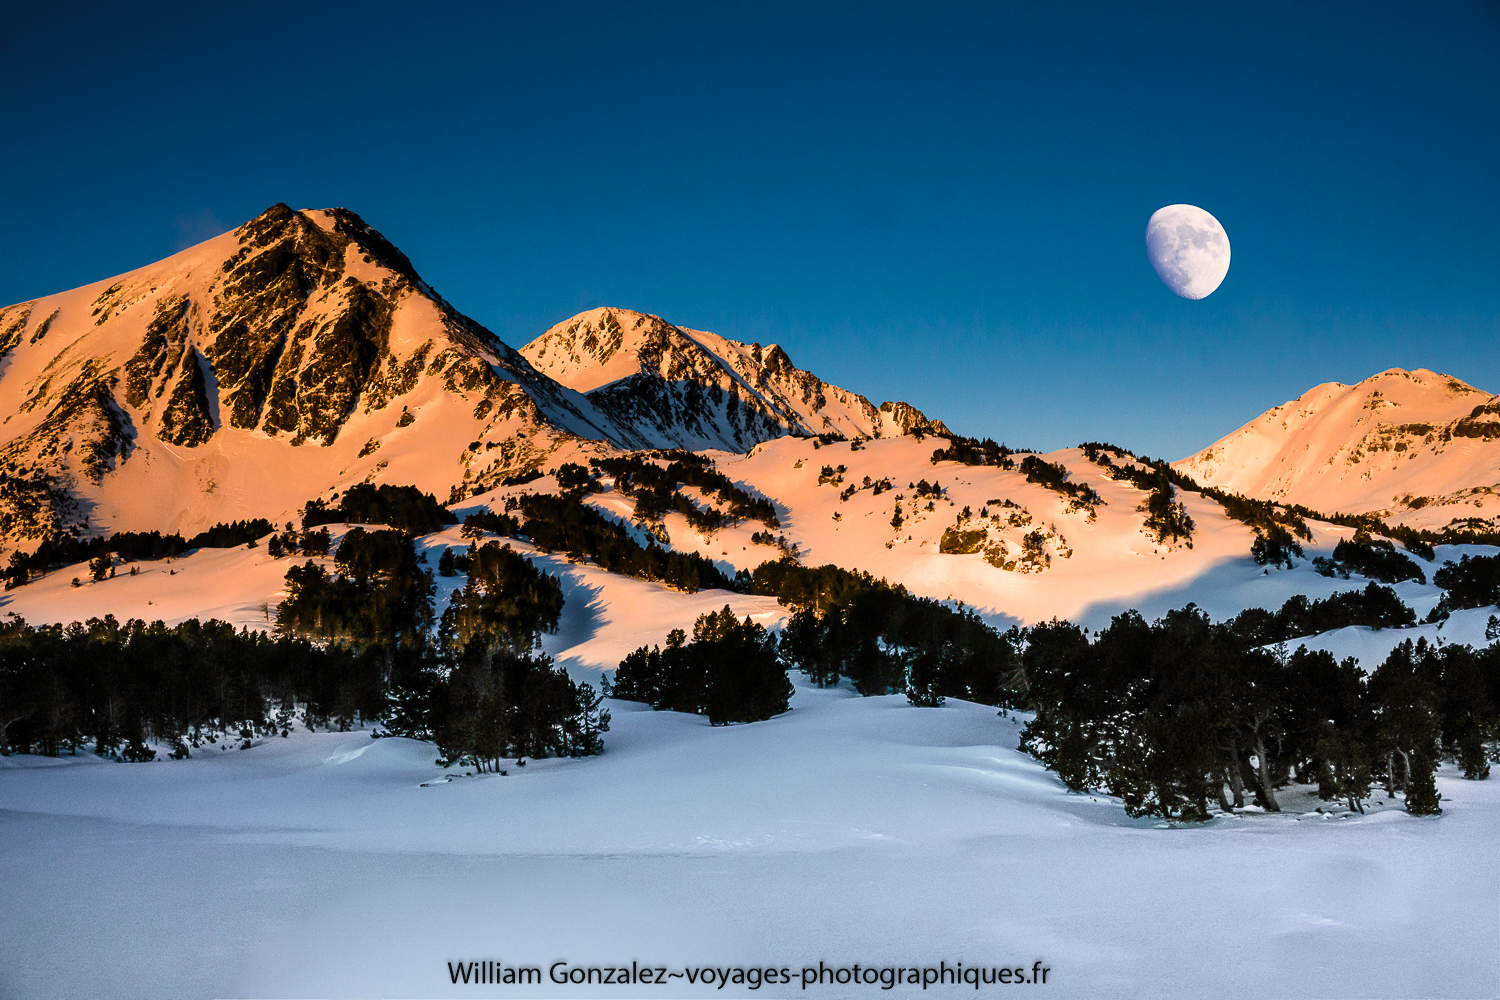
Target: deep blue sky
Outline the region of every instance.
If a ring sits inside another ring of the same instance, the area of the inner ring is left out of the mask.
[[[563,4],[285,5],[100,6],[0,13],[0,303],[32,298],[141,266],[284,201],[296,207],[349,206],[394,241],[447,299],[517,347],[572,313],[606,303],[748,341],[781,342],[798,364],[875,400],[905,398],[963,432],[1046,449],[1101,438],[1164,457],[1180,458],[1320,381],[1355,381],[1389,367],[1430,367],[1500,392],[1500,3],[1428,5],[1074,5]],[[1144,255],[1144,224],[1158,206],[1197,203],[1220,218],[1234,246],[1229,277],[1208,300],[1181,301],[1158,282]]]

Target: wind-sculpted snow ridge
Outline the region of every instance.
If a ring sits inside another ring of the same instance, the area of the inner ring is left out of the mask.
[[[1423,369],[1390,369],[1350,387],[1336,382],[1316,386],[1297,399],[1274,408],[1194,456],[1175,463],[1176,468],[1202,483],[1261,499],[1289,502],[1327,513],[1369,513],[1391,522],[1417,528],[1494,530],[1500,523],[1500,399],[1454,378]]]
[[[679,328],[656,316],[620,309],[600,308],[571,317],[520,349],[539,371],[586,395],[598,411],[608,416],[615,433],[635,448],[719,449],[741,453],[762,442],[787,435],[880,438],[913,432],[948,434],[946,427],[905,403],[886,403],[878,408],[862,395],[834,386],[795,366],[780,345],[745,344],[710,333]]]

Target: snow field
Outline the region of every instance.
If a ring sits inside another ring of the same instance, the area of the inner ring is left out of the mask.
[[[1496,785],[1440,776],[1445,816],[1422,821],[1391,810],[1356,818],[1245,814],[1189,829],[1130,819],[1106,798],[1072,794],[1015,746],[1020,722],[955,700],[936,710],[799,685],[791,713],[762,724],[711,728],[701,718],[613,703],[615,725],[601,758],[531,762],[502,776],[466,777],[433,766],[430,746],[361,733],[300,733],[245,750],[143,766],[12,758],[0,765],[0,862],[17,901],[0,909],[0,932],[13,944],[0,984],[6,996],[58,996],[61,982],[88,996],[516,996],[515,988],[450,985],[443,967],[448,960],[487,959],[545,967],[549,963],[760,964],[797,969],[806,963],[1048,965],[1050,995],[1409,996],[1487,996],[1500,969],[1494,944],[1500,867],[1491,848],[1500,801]],[[545,985],[527,996],[634,996],[641,991]],[[821,986],[808,995],[861,996],[864,988]],[[702,995],[679,985],[650,995]]]

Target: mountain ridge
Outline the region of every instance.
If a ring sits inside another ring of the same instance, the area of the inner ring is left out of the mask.
[[[610,386],[593,397],[559,382],[432,290],[400,250],[347,208],[296,210],[279,203],[236,229],[133,271],[0,309],[0,541],[30,545],[50,536],[132,530],[196,531],[218,520],[290,516],[305,502],[367,480],[416,485],[453,503],[527,471],[625,449],[693,447],[739,450],[787,433],[886,434],[943,427],[905,404],[887,404],[887,411],[796,368],[779,348],[765,352],[761,366],[722,360],[659,318],[650,318],[684,350],[653,355],[680,378]],[[751,383],[800,389],[862,416],[863,422],[807,424],[787,398],[753,389]],[[730,353],[731,340],[694,333]]]
[[[518,475],[620,451],[677,449],[745,454],[776,438],[879,439],[928,434],[954,439],[946,425],[904,402],[874,403],[796,366],[783,346],[744,343],[628,309],[601,307],[568,318],[516,350],[446,301],[422,279],[407,256],[347,208],[293,211],[279,203],[238,228],[152,264],[71,290],[0,308],[0,542],[29,545],[51,536],[133,530],[195,531],[219,520],[290,517],[310,498],[330,498],[357,482],[411,483],[452,503],[488,491]],[[1369,513],[1408,527],[1494,530],[1500,520],[1500,398],[1432,371],[1391,369],[1356,384],[1325,383],[1259,417],[1175,467],[1205,485],[1331,513]]]
[[[787,434],[877,438],[902,435],[916,426],[926,433],[950,434],[941,421],[932,421],[908,404],[888,402],[877,408],[864,396],[823,381],[811,372],[797,368],[781,345],[746,344],[712,333],[675,326],[658,316],[608,306],[584,312],[557,324],[519,350],[532,364],[564,385],[583,394],[639,447],[717,448],[741,453],[758,444]]]
[[[0,454],[0,532],[32,540],[62,530],[89,530],[91,509],[113,506],[132,528],[141,524],[128,510],[143,503],[145,469],[186,471],[211,495],[231,463],[276,465],[306,446],[333,451],[322,463],[291,459],[301,500],[349,474],[351,464],[368,476],[389,459],[371,457],[391,434],[414,423],[423,409],[448,396],[445,412],[461,402],[471,426],[449,453],[462,472],[456,483],[495,481],[516,467],[540,461],[569,439],[611,440],[584,398],[536,372],[523,357],[430,290],[404,255],[354,214],[343,209],[295,211],[278,204],[236,230],[126,274],[0,310],[0,393],[8,402]],[[241,510],[301,503],[289,494],[267,503],[231,503]],[[172,526],[181,519],[156,509],[150,527]],[[343,471],[311,477],[312,466],[327,463]],[[509,446],[487,462],[490,442]],[[294,449],[265,447],[275,439]],[[244,483],[242,501],[256,484]]]
[[[1500,398],[1450,376],[1424,369],[1391,368],[1352,385],[1335,382],[1316,385],[1301,396],[1269,410],[1198,453],[1173,464],[1180,471],[1202,483],[1261,499],[1295,503],[1328,513],[1371,514],[1397,524],[1437,530],[1447,527],[1492,530],[1500,523]]]

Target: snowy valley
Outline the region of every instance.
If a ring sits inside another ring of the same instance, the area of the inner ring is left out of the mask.
[[[1082,997],[1209,993],[1234,996],[1476,996],[1495,992],[1500,784],[1484,775],[1500,750],[1500,398],[1428,370],[1384,372],[1354,386],[1322,384],[1191,457],[1169,464],[1097,441],[1040,455],[964,436],[905,402],[876,403],[796,367],[782,346],[742,343],[621,308],[586,311],[515,350],[437,295],[400,251],[346,209],[297,212],[279,204],[237,230],[115,279],[0,310],[0,539],[7,562],[0,647],[0,858],[11,897],[0,908],[5,996],[646,996],[866,994],[882,982],[806,982],[806,968],[1048,967],[1047,992]],[[162,623],[152,642],[193,620],[228,622],[250,649],[347,656],[374,693],[333,693],[325,711],[268,682],[233,724],[165,724],[205,708],[92,702],[66,649],[88,649],[89,635],[27,628],[93,620],[98,643],[125,648],[125,622]],[[769,657],[788,692],[738,691],[701,713],[619,696],[556,711],[506,688],[556,672],[563,698],[646,691],[660,676],[628,674],[621,661],[728,672],[731,641]],[[684,973],[657,988],[551,979],[556,962],[597,967],[643,962]],[[1069,664],[1087,664],[1194,692],[1142,702],[1132,677],[1081,684]],[[490,961],[544,973],[527,993],[501,978],[469,983],[452,970]],[[1167,704],[1202,712],[1215,737],[1178,753]],[[1335,669],[1351,704],[1303,719],[1327,692],[1294,686]],[[352,606],[390,616],[389,634],[339,619]],[[474,692],[498,705],[496,719],[457,703]],[[54,945],[82,934],[92,941],[83,959]],[[787,970],[786,979],[747,980],[747,968]],[[898,637],[896,619],[943,636]],[[741,970],[727,986],[698,968]]]

